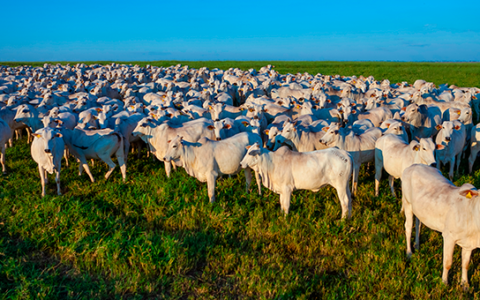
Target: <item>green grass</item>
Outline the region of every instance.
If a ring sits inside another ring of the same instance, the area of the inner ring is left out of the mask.
[[[361,168],[358,196],[353,200],[353,219],[340,221],[341,210],[334,189],[327,187],[318,192],[296,191],[293,195],[290,215],[286,218],[280,213],[279,196],[263,187],[263,197],[256,194],[254,185],[250,194],[245,193],[243,174],[217,181],[217,203],[209,204],[206,186],[179,169],[166,179],[162,163],[142,155],[140,159],[131,154],[127,171],[128,181],[123,183],[118,168],[107,182],[103,177],[108,168],[102,163],[96,163],[92,171],[97,183],[90,183],[87,175],[77,176],[77,163],[70,158],[71,167],[63,166],[61,179],[63,196],[56,196],[55,180],[51,175],[46,198],[40,198],[41,187],[37,167],[30,155],[30,147],[24,138],[6,151],[8,175],[0,177],[0,298],[14,299],[103,298],[290,298],[294,299],[383,298],[406,299],[479,298],[480,284],[480,252],[474,251],[469,269],[471,291],[464,292],[459,284],[461,276],[460,248],[456,248],[449,286],[442,285],[442,238],[440,233],[423,228],[420,249],[408,262],[405,253],[404,216],[400,214],[401,200],[390,195],[386,175],[382,181],[380,197],[374,197],[374,169]],[[480,80],[478,74],[463,82],[455,76],[463,72],[478,72],[479,64],[422,64],[396,63],[389,69],[389,63],[333,63],[274,62],[285,72],[307,71],[311,72],[375,75],[397,81],[428,77],[414,74],[418,70],[460,85],[472,86]],[[223,66],[260,67],[264,62],[187,62],[191,66]],[[474,175],[456,177],[456,184],[468,182],[480,187],[480,163],[476,163]],[[400,197],[400,181],[395,186]],[[466,168],[465,161],[461,166],[463,173]],[[446,73],[449,65],[453,70]]]

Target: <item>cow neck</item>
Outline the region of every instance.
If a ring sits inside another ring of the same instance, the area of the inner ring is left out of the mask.
[[[275,166],[274,157],[276,152],[273,152],[262,148],[261,152],[259,155],[258,172],[265,187],[269,189],[273,190],[273,184],[271,179],[271,175],[274,175],[275,171]],[[278,174],[281,176],[284,174]]]
[[[195,175],[195,171],[196,155],[195,151],[194,146],[185,144],[182,144],[180,159],[182,166],[190,176],[192,176],[196,177]]]

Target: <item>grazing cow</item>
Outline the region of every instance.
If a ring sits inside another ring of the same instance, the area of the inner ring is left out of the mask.
[[[383,169],[384,167],[389,175],[389,182],[392,195],[395,197],[394,180],[400,178],[404,170],[411,165],[420,163],[436,167],[436,163],[434,154],[435,150],[435,145],[431,138],[424,139],[423,137],[420,141],[421,142],[413,141],[409,144],[400,136],[393,134],[386,134],[378,139],[375,144],[375,196],[379,196],[379,186]]]
[[[405,223],[407,248],[406,252],[408,257],[412,256],[411,241],[411,236],[414,216],[417,217],[415,247],[419,249],[420,223],[432,229],[441,232],[443,237],[443,270],[442,279],[444,283],[448,285],[448,273],[452,264],[454,248],[457,243],[462,249],[462,284],[468,288],[468,267],[472,250],[480,246],[480,239],[479,206],[478,191],[472,184],[466,183],[458,187],[444,177],[439,170],[422,164],[415,164],[406,169],[402,175],[402,201],[406,219]]]
[[[373,161],[375,156],[375,141],[383,135],[379,128],[372,128],[360,135],[356,135],[351,130],[348,134],[344,128],[340,128],[337,123],[333,123],[328,127],[324,127],[323,129],[326,133],[320,140],[326,147],[337,147],[350,153],[353,159],[353,176],[352,191],[354,195],[356,195],[359,171],[362,163]]]
[[[60,183],[61,161],[65,148],[65,144],[61,133],[54,129],[49,127],[47,127],[37,131],[33,134],[34,138],[31,147],[31,154],[33,159],[38,165],[42,188],[42,197],[46,195],[45,186],[48,182],[47,172],[51,174],[55,172],[56,176],[57,194],[61,195]]]
[[[274,152],[261,147],[257,143],[247,149],[249,150],[241,162],[242,168],[250,167],[255,171],[259,173],[265,187],[280,195],[280,204],[283,211],[288,214],[290,205],[291,193],[295,190],[304,189],[314,191],[318,191],[322,187],[327,184],[332,186],[336,189],[342,209],[342,218],[351,217],[351,199],[349,187],[349,181],[352,171],[352,157],[345,151],[334,148],[302,153],[289,150],[288,147],[282,147]]]
[[[119,163],[124,183],[126,179],[126,169],[124,149],[124,139],[122,135],[111,129],[91,130],[86,130],[76,127],[74,130],[64,129],[62,131],[65,143],[70,151],[79,161],[79,175],[81,175],[84,168],[93,183],[95,181],[87,163],[87,159],[100,159],[106,163],[110,168],[105,175],[105,179],[108,179],[115,167],[115,163],[111,159],[111,157],[114,153]]]
[[[439,170],[442,164],[450,163],[449,174],[450,180],[453,180],[454,169],[456,160],[456,168],[458,173],[462,153],[466,140],[466,133],[465,126],[461,122],[457,121],[444,121],[442,125],[437,125],[437,130],[439,130],[435,140],[437,146],[436,155],[436,159],[438,163],[437,168],[438,166]]]
[[[261,138],[256,134],[244,132],[224,140],[214,141],[204,137],[195,143],[184,141],[182,137],[178,136],[168,142],[168,149],[163,160],[167,162],[178,160],[187,173],[202,182],[207,182],[209,199],[212,204],[215,200],[215,190],[216,180],[218,176],[236,174],[241,170],[240,163],[247,151],[246,147],[255,143],[262,143]],[[245,172],[247,193],[250,186],[252,175],[250,169],[246,169]],[[260,194],[260,183],[257,175],[257,181]]]

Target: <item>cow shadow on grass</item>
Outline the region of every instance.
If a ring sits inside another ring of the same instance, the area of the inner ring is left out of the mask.
[[[54,256],[42,250],[32,241],[26,240],[17,235],[8,233],[6,227],[0,227],[0,292],[3,297],[10,298],[61,298],[98,297],[106,293],[106,280],[99,277],[93,276],[87,273],[83,273],[73,267],[68,263],[63,262]]]

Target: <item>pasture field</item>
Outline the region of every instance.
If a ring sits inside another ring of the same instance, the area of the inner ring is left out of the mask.
[[[217,181],[217,203],[209,204],[206,185],[178,169],[167,180],[162,162],[147,157],[144,149],[139,160],[135,154],[129,156],[126,184],[121,181],[120,169],[116,169],[109,180],[105,182],[106,165],[99,162],[91,169],[97,182],[91,183],[85,173],[78,178],[78,165],[72,157],[68,169],[63,162],[61,178],[63,196],[56,196],[54,177],[50,174],[46,197],[40,198],[41,187],[36,163],[31,158],[29,145],[25,137],[6,150],[8,175],[0,176],[0,299],[83,299],[116,298],[150,299],[163,298],[208,298],[223,299],[242,298],[323,299],[362,298],[417,299],[480,298],[480,252],[474,250],[469,268],[470,290],[465,293],[460,285],[461,271],[460,248],[456,247],[448,287],[441,283],[443,243],[441,234],[423,227],[420,249],[407,261],[405,253],[404,215],[399,213],[401,206],[400,180],[396,182],[397,198],[390,196],[387,175],[383,176],[380,197],[374,197],[374,166],[362,166],[357,197],[353,198],[352,219],[340,220],[341,210],[334,188],[326,187],[317,192],[297,191],[293,193],[290,214],[285,218],[280,211],[279,196],[265,188],[261,197],[256,192],[256,184],[246,194],[244,174]],[[392,82],[424,79],[439,84],[447,82],[461,86],[480,86],[480,63],[297,62],[188,62],[162,61],[130,63],[159,65],[186,64],[192,67],[227,68],[237,66],[243,69],[256,68],[272,63],[280,73],[308,72],[312,74],[373,75],[377,79],[389,78]],[[455,176],[455,184],[471,183],[480,187],[480,162],[476,162],[472,175]],[[462,160],[461,175],[467,171],[466,162]],[[15,66],[26,63],[1,63]]]

